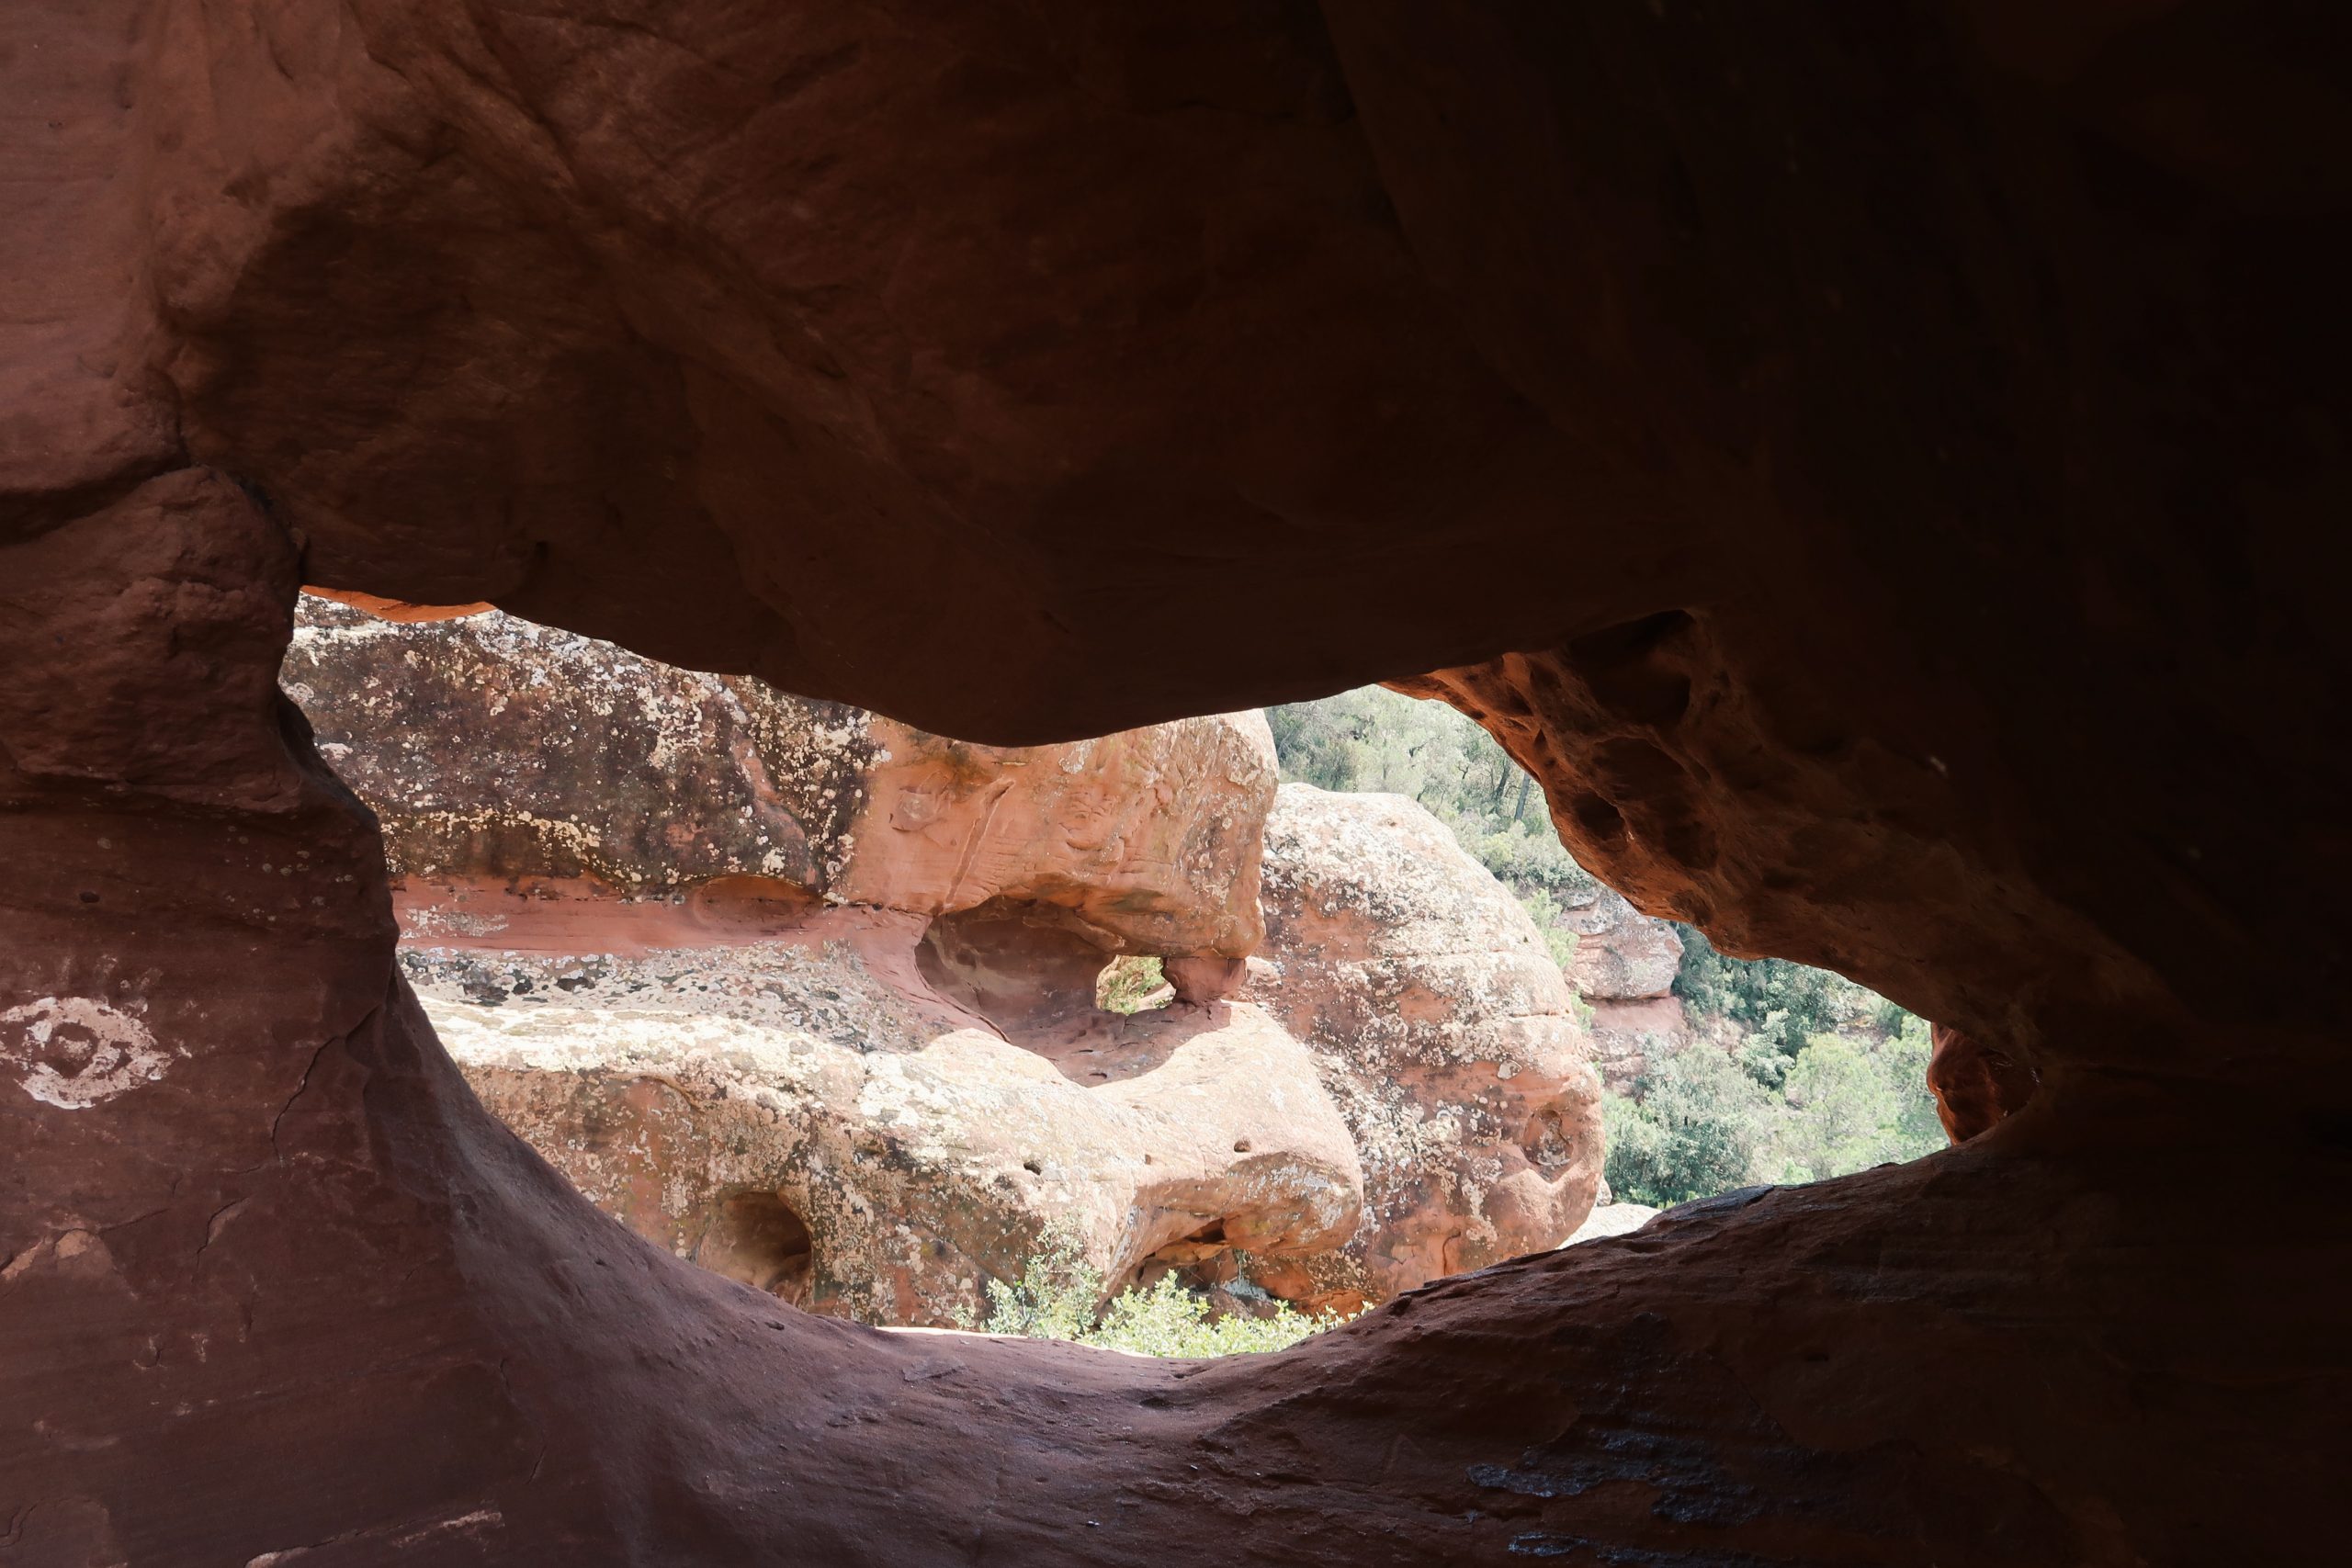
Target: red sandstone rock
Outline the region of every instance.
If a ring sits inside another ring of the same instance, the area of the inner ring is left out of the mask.
[[[321,746],[384,820],[393,869],[414,905],[455,911],[471,882],[582,894],[752,896],[764,880],[773,897],[808,897],[939,916],[999,901],[1044,907],[1104,951],[1223,957],[1248,953],[1261,931],[1256,896],[1261,826],[1275,784],[1271,737],[1256,713],[1183,721],[1067,745],[1022,750],[966,746],[838,704],[808,703],[751,682],[679,671],[602,643],[495,613],[400,630],[371,616],[309,599],[283,674],[318,728]]]
[[[2039,1080],[2030,1069],[1999,1049],[1983,1043],[1957,1031],[1938,1024],[1933,1031],[1933,1048],[1928,1075],[1939,1119],[1955,1144],[1973,1139],[2023,1108],[2031,1100]]]
[[[1645,1071],[1653,1056],[1669,1055],[1691,1040],[1692,1032],[1683,1002],[1676,996],[1629,1000],[1598,999],[1589,1003],[1591,1016],[1587,1029],[1595,1066],[1609,1088],[1623,1094]]]
[[[1652,1053],[1677,1050],[1691,1032],[1681,1001],[1671,993],[1682,955],[1682,946],[1670,923],[1642,915],[1612,890],[1600,887],[1566,899],[1565,922],[1577,935],[1577,947],[1567,971],[1569,981],[1591,1011],[1589,1029],[1594,1064],[1610,1088],[1623,1093],[1644,1070]]]
[[[824,915],[752,947],[654,951],[640,960],[527,962],[422,953],[424,1003],[437,1031],[481,1100],[598,1204],[650,1242],[810,1309],[886,1325],[967,1325],[985,1315],[988,1280],[1018,1280],[1029,1260],[1067,1244],[1116,1291],[1162,1252],[1241,1247],[1275,1258],[1335,1248],[1356,1229],[1363,1182],[1348,1130],[1317,1082],[1314,1056],[1257,1007],[1175,1008],[1124,1021],[1098,1046],[1123,1072],[1099,1084],[899,984],[911,969],[919,921],[857,933]],[[458,977],[534,987],[494,1009],[469,1003]]]
[[[1354,1134],[1366,1181],[1363,1223],[1342,1250],[1274,1261],[1256,1277],[1277,1293],[1316,1307],[1351,1311],[1449,1275],[1563,1244],[1591,1209],[1601,1159],[1599,1089],[1571,1013],[1568,989],[1531,919],[1506,888],[1461,850],[1445,826],[1404,796],[1337,794],[1285,784],[1267,825],[1265,964],[1250,992],[1314,1048],[1316,1063]]]
[[[1153,1563],[1209,1530],[1295,1562],[1740,1558],[1827,1563],[2324,1562],[2341,1550],[2325,1502],[2352,1452],[2341,1413],[2344,1130],[2343,954],[2346,502],[2344,47],[2332,8],[1939,5],[1790,14],[1740,6],[977,7],[223,6],[101,0],[15,7],[0,67],[10,221],[0,225],[0,1014],[31,1007],[0,1040],[0,1536],[28,1563],[478,1561]],[[1056,739],[1428,670],[1544,774],[1566,833],[1641,908],[1698,921],[1724,949],[1825,963],[2038,1071],[2035,1102],[1966,1146],[1907,1167],[1723,1204],[1415,1296],[1283,1358],[1193,1371],[1051,1348],[878,1336],[789,1313],[648,1249],[590,1209],[476,1108],[395,978],[379,845],[266,689],[302,574],[414,604],[495,600],[643,648],[1001,741]],[[163,1075],[74,1110],[17,1090],[98,1059],[51,1027],[72,998],[134,1017],[169,1057]],[[2180,1179],[2188,1149],[2233,1186]]]
[[[1116,1290],[1148,1264],[1227,1278],[1237,1268],[1315,1308],[1352,1312],[1441,1276],[1562,1244],[1589,1209],[1599,1164],[1595,1093],[1558,976],[1518,904],[1425,813],[1396,799],[1287,792],[1270,863],[1275,940],[1246,1003],[1244,960],[1215,953],[1260,931],[1258,855],[1272,791],[1267,732],[1258,715],[1185,722],[1073,745],[1023,750],[956,746],[863,713],[677,670],[502,615],[401,629],[312,603],[300,622],[285,674],[327,748],[383,823],[404,888],[408,972],[456,1060],[486,1103],[605,1209],[663,1248],[789,1293],[797,1304],[888,1324],[953,1325],[985,1310],[982,1287],[1065,1240]],[[1165,960],[1175,1004],[1123,1020],[1095,1007],[1095,980],[1109,953],[1158,940],[1195,949]]]
[[[1271,739],[1259,714],[1185,721],[1074,744],[1022,750],[963,746],[842,705],[804,703],[752,681],[702,676],[498,613],[404,626],[307,599],[283,674],[335,762],[384,825],[414,981],[456,1060],[486,1103],[597,1203],[652,1243],[815,1309],[890,1325],[949,1325],[986,1311],[984,1286],[1066,1243],[1115,1290],[1170,1247],[1191,1260],[1236,1247],[1272,1258],[1336,1248],[1356,1227],[1363,1190],[1354,1146],[1306,1049],[1256,1007],[1223,1003],[1262,927],[1258,897],[1261,826],[1274,789]],[[1110,954],[1130,949],[1173,953],[1180,1006],[1125,1020],[1095,1008],[1095,979]]]
[[[492,612],[494,606],[482,602],[453,605],[419,604],[399,600],[384,598],[355,591],[306,587],[304,593],[333,600],[360,610],[378,619],[402,624],[413,624],[468,617]]]
[[[1670,923],[1644,916],[1608,888],[1594,888],[1589,895],[1564,899],[1564,922],[1578,938],[1567,976],[1575,988],[1587,1001],[1628,1001],[1654,999],[1669,996],[1682,958],[1682,946]]]

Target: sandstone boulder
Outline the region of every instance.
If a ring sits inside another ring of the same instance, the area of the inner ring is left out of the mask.
[[[1028,749],[964,746],[844,705],[792,699],[753,680],[698,675],[494,612],[444,618],[306,599],[284,676],[337,766],[383,821],[407,940],[401,962],[442,1038],[481,1098],[612,1216],[669,1250],[817,1310],[908,1325],[969,1321],[986,1289],[1050,1246],[1070,1246],[1113,1286],[1169,1269],[1347,1311],[1446,1274],[1564,1242],[1589,1205],[1600,1150],[1592,1083],[1560,976],[1518,904],[1425,813],[1403,800],[1285,790],[1274,852],[1263,849],[1275,777],[1265,720],[1255,713],[1179,722],[1089,741]],[[1160,955],[1168,1005],[1124,1017],[1097,1005],[1096,981],[1112,954]],[[1249,962],[1270,917],[1279,937]]]
[[[406,974],[475,1092],[603,1209],[656,1245],[815,1310],[900,1325],[968,1322],[990,1277],[1016,1276],[1037,1252],[1067,1245],[1116,1288],[1147,1266],[1336,1248],[1357,1227],[1363,1180],[1352,1141],[1305,1046],[1256,1005],[1226,1001],[1258,936],[1261,830],[1274,791],[1271,735],[1255,711],[1036,749],[966,746],[841,705],[800,701],[755,682],[690,672],[495,612],[461,615],[305,599],[283,675],[340,772],[379,815],[396,874]],[[1125,1018],[1096,1006],[1096,979],[1113,953],[1161,954],[1173,979],[1170,1005]]]
[[[499,919],[499,895],[681,896],[692,889],[868,904],[938,916],[999,900],[1038,905],[1106,951],[1238,959],[1257,945],[1259,831],[1276,781],[1271,737],[1257,712],[1185,720],[1064,745],[998,749],[952,741],[844,705],[796,699],[752,679],[698,674],[494,611],[423,624],[392,624],[353,605],[306,595],[281,679],[315,726],[320,749],[382,819],[391,869],[414,906],[432,905],[445,917]]]
[[[1641,914],[1617,892],[1596,884],[1588,890],[1564,896],[1564,921],[1578,937],[1568,978],[1586,1000],[1632,1001],[1669,996],[1684,953],[1672,923]]]
[[[1565,899],[1565,919],[1578,938],[1568,978],[1591,1012],[1589,1024],[1594,1065],[1610,1089],[1623,1092],[1645,1069],[1651,1055],[1679,1049],[1691,1035],[1683,1003],[1671,990],[1684,951],[1671,922],[1644,915],[1614,890],[1598,885]]]
[[[1275,1255],[1337,1247],[1357,1225],[1362,1181],[1352,1144],[1304,1047],[1253,1005],[1179,1006],[1121,1021],[1116,1044],[1132,1070],[1115,1081],[1088,1084],[906,983],[921,922],[876,919],[854,932],[823,917],[752,945],[589,959],[413,950],[405,962],[435,1028],[481,1098],[602,1209],[660,1247],[811,1310],[888,1325],[945,1326],[977,1320],[989,1278],[1017,1278],[1030,1257],[1069,1245],[1117,1288],[1159,1255],[1185,1262],[1229,1246]],[[509,994],[498,1007],[474,999],[499,988]]]
[[[1353,1132],[1366,1182],[1363,1221],[1342,1248],[1260,1267],[1259,1282],[1292,1300],[1344,1310],[1516,1255],[1561,1246],[1591,1208],[1602,1156],[1598,1089],[1562,975],[1520,903],[1427,812],[1401,795],[1330,794],[1304,784],[1283,784],[1267,825],[1263,890],[1269,935],[1249,992],[1312,1048],[1324,1081]]]

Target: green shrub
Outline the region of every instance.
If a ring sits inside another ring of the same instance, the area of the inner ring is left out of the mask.
[[[1170,1273],[1147,1288],[1131,1288],[1104,1304],[1101,1272],[1084,1261],[1074,1235],[1050,1231],[1017,1280],[989,1280],[985,1320],[963,1322],[962,1326],[1030,1337],[1059,1340],[1159,1357],[1203,1358],[1279,1350],[1345,1320],[1336,1315],[1313,1316],[1277,1302],[1269,1316],[1215,1315],[1209,1303]]]
[[[1214,1318],[1209,1303],[1170,1273],[1148,1288],[1130,1288],[1108,1304],[1098,1325],[1081,1338],[1082,1343],[1159,1357],[1203,1358],[1283,1349],[1336,1323],[1337,1318],[1316,1319],[1284,1303],[1276,1303],[1270,1317],[1232,1314]]]
[[[1096,1004],[1106,1010],[1127,1015],[1165,1005],[1173,994],[1165,978],[1162,958],[1156,956],[1125,955],[1113,959],[1097,976]]]
[[[1781,1050],[1777,1039],[1753,1035],[1742,1043],[1734,1053],[1735,1059],[1743,1071],[1761,1087],[1775,1090],[1781,1089],[1792,1062],[1792,1057]]]
[[[1793,1058],[1812,1035],[1837,1030],[1850,1019],[1869,1016],[1884,1004],[1875,994],[1833,973],[1781,959],[1741,960],[1719,953],[1702,931],[1690,927],[1677,927],[1684,949],[1674,987],[1695,1016],[1728,1018],[1745,1034],[1764,1038]]]
[[[1902,1018],[1894,1032],[1872,1053],[1874,1064],[1886,1082],[1895,1104],[1892,1157],[1907,1161],[1949,1145],[1949,1140],[1937,1111],[1932,1091],[1928,1088],[1928,1068],[1931,1054],[1930,1028],[1926,1021],[1899,1009]]]
[[[1822,1033],[1804,1046],[1787,1075],[1783,1094],[1796,1114],[1783,1120],[1779,1143],[1783,1179],[1814,1180],[1860,1170],[1880,1161],[1894,1115],[1894,1104],[1884,1079],[1860,1048],[1834,1035]]]
[[[1543,936],[1554,963],[1565,971],[1572,963],[1577,945],[1577,933],[1566,925],[1563,908],[1550,891],[1538,887],[1518,892],[1519,900]]]
[[[1884,1162],[1915,1159],[1946,1145],[1927,1084],[1928,1026],[1914,1018],[1892,1039],[1873,1045],[1826,1032],[1813,1037],[1791,1060],[1767,1037],[1752,1036],[1729,1054],[1701,1039],[1668,1055],[1654,1054],[1630,1097],[1604,1096],[1605,1175],[1619,1199],[1668,1207],[1758,1181],[1802,1182],[1845,1175]]]

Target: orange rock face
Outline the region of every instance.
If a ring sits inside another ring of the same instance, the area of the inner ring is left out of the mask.
[[[0,239],[0,1541],[26,1562],[1155,1563],[1214,1533],[1284,1562],[2320,1562],[2342,1552],[2326,1499],[2352,1462],[2341,1403],[2346,952],[2347,378],[2345,30],[2327,6],[491,6],[45,0],[11,8],[0,74],[9,197]],[[478,1107],[400,976],[379,837],[270,687],[301,580],[423,605],[489,602],[639,649],[989,742],[1046,742],[1426,672],[1542,774],[1564,835],[1637,908],[1697,923],[1723,950],[1823,964],[2005,1053],[2040,1080],[2026,1109],[1929,1161],[1666,1214],[1639,1233],[1432,1286],[1283,1358],[1203,1369],[863,1329],[799,1314],[653,1249],[597,1213]]]
[[[813,1310],[885,1324],[945,1327],[986,1313],[988,1280],[1019,1279],[1031,1258],[1068,1248],[1117,1290],[1171,1248],[1189,1264],[1238,1248],[1268,1259],[1330,1251],[1355,1231],[1364,1190],[1355,1146],[1306,1047],[1259,1007],[1222,1000],[1258,938],[1261,837],[1275,784],[1270,736],[1258,713],[1183,721],[1073,744],[1026,749],[966,746],[843,705],[794,700],[757,682],[688,672],[493,611],[426,626],[306,598],[283,673],[326,750],[383,825],[407,940],[403,969],[475,1092],[588,1196],[653,1244]],[[1096,976],[1114,953],[1172,954],[1184,992],[1172,1008],[1123,1020],[1095,1006]]]
[[[1941,1025],[1933,1032],[1933,1048],[1928,1074],[1939,1118],[1953,1143],[1965,1142],[1982,1134],[2023,1108],[2031,1099],[2038,1081],[2030,1070],[2007,1053]]]
[[[806,702],[753,682],[679,671],[602,643],[493,612],[412,629],[311,598],[282,676],[318,726],[320,745],[385,820],[391,863],[416,919],[464,920],[471,885],[591,897],[700,896],[696,909],[716,918],[762,893],[941,916],[999,901],[1037,908],[1103,951],[1224,959],[1248,954],[1262,932],[1256,895],[1261,827],[1276,782],[1271,738],[1257,714],[1191,720],[1058,746],[1015,750],[963,745],[843,705]]]
[[[586,1194],[652,1243],[815,1309],[885,1324],[948,1326],[985,1313],[987,1280],[1018,1279],[1031,1258],[1068,1246],[1116,1290],[1143,1271],[1172,1266],[1348,1314],[1444,1275],[1562,1244],[1589,1208],[1599,1161],[1595,1091],[1559,976],[1518,904],[1425,813],[1401,801],[1288,789],[1275,816],[1270,736],[1257,713],[1168,724],[1093,741],[1024,750],[961,746],[855,710],[675,669],[499,614],[403,628],[306,599],[284,674],[328,751],[384,825],[408,940],[403,969],[476,1092]],[[1095,1005],[1105,959],[1134,949],[1166,955],[1174,1002],[1125,1019]],[[1261,931],[1261,853],[1275,937],[1249,973]]]

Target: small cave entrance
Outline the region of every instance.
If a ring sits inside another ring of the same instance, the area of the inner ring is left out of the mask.
[[[924,979],[939,992],[979,1014],[1012,1043],[1040,1050],[1081,1030],[1098,1015],[1098,982],[1105,968],[1104,951],[1070,929],[1067,913],[1052,907],[1008,900],[993,900],[971,909],[942,916],[933,921],[917,951],[918,966]]]
[[[753,1190],[732,1193],[718,1201],[693,1258],[698,1265],[797,1306],[806,1305],[814,1276],[814,1239],[804,1219],[774,1192]]]
[[[933,919],[916,953],[920,973],[937,992],[986,1020],[1007,1042],[1044,1056],[1072,1080],[1091,1087],[1136,1076],[1159,1065],[1191,1031],[1206,1026],[1205,1015],[1180,1008],[1199,961],[1111,953],[1078,929],[1075,916],[1059,907],[1022,901],[996,900]]]

